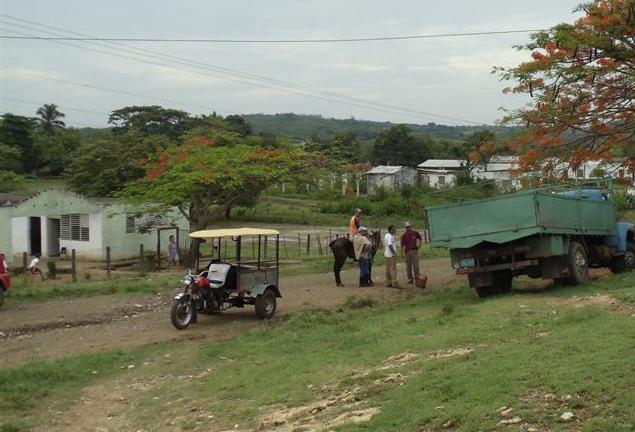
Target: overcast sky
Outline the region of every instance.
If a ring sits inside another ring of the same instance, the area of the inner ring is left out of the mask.
[[[513,108],[527,102],[523,97],[503,95],[501,89],[507,85],[490,73],[493,65],[511,66],[527,58],[527,53],[516,52],[512,46],[527,41],[527,34],[332,44],[242,44],[130,43],[106,48],[85,42],[66,42],[84,49],[47,41],[1,40],[1,111],[31,116],[42,103],[55,102],[67,115],[67,124],[79,126],[105,126],[109,111],[128,105],[157,104],[183,109],[192,113],[267,113],[294,112],[336,117],[419,123],[468,124],[465,122],[492,123],[501,117],[500,107]],[[64,34],[58,30],[47,29],[10,18],[19,18],[73,32],[102,37],[260,39],[346,38],[546,28],[575,18],[572,11],[580,0],[494,0],[462,1],[294,0],[245,1],[185,0],[181,2],[160,0],[74,0],[1,0],[3,34],[51,36],[38,30]],[[147,49],[198,64],[176,64],[164,58],[148,57]],[[273,79],[310,88],[311,96],[298,95],[306,90],[278,86],[265,79]],[[210,67],[230,69],[263,77],[266,81],[229,74]],[[418,112],[399,112],[373,103],[387,104]],[[128,94],[117,93],[69,84],[87,84]],[[430,113],[464,120],[448,120],[423,113]],[[365,100],[341,99],[341,94]],[[152,100],[141,96],[150,96],[171,101]],[[116,57],[89,48],[128,57]]]

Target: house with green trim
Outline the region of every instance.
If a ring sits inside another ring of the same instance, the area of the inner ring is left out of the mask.
[[[105,261],[107,247],[111,247],[111,259],[116,260],[138,256],[140,245],[146,250],[156,251],[158,241],[165,255],[169,236],[175,235],[178,227],[180,248],[188,247],[188,222],[176,209],[167,215],[149,214],[142,214],[139,209],[110,198],[88,198],[64,189],[49,189],[32,196],[20,196],[9,194],[0,194],[0,252],[4,253],[10,263],[21,262],[21,256],[25,252],[29,255],[40,254],[45,257],[58,256],[65,253],[70,256],[72,249],[76,251],[77,259]]]

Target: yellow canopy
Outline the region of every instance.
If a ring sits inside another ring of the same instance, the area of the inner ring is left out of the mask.
[[[189,236],[193,238],[205,239],[210,238],[230,237],[247,236],[254,236],[263,235],[261,236],[280,235],[277,230],[270,229],[248,228],[233,228],[229,229],[201,230],[190,233]]]

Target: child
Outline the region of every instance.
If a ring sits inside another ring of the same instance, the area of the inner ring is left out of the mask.
[[[36,273],[39,273],[40,276],[42,281],[46,279],[43,273],[40,268],[40,254],[36,253],[33,258],[31,262],[27,268],[30,271],[31,275],[31,281],[33,281],[33,279]]]
[[[174,262],[177,268],[179,267],[179,263],[178,246],[173,235],[169,235],[168,254],[168,259],[167,266],[169,269],[171,261],[172,262]]]

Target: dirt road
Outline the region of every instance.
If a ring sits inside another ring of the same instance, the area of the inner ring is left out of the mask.
[[[31,360],[56,358],[81,353],[130,348],[163,342],[196,340],[215,341],[226,339],[257,326],[261,321],[257,319],[251,307],[231,310],[215,316],[201,315],[198,323],[183,331],[176,330],[170,323],[169,308],[173,292],[164,292],[157,295],[116,295],[58,300],[39,303],[12,305],[8,301],[0,312],[0,348],[2,365],[6,367]],[[277,314],[278,318],[300,310],[314,308],[335,308],[352,296],[369,296],[383,301],[414,294],[410,289],[398,290],[383,287],[383,267],[377,267],[374,271],[375,286],[371,288],[356,288],[357,273],[350,264],[343,273],[344,288],[335,287],[332,274],[328,273],[281,278],[282,297],[279,302]],[[433,287],[463,280],[452,273],[447,258],[424,261],[424,271],[429,277],[429,282]]]

